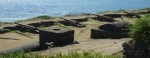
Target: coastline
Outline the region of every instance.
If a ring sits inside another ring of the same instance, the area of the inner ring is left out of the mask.
[[[89,16],[93,13],[83,13],[81,14],[68,14],[61,16],[56,16],[42,15],[38,16],[25,19],[21,19],[16,21],[11,20],[13,21],[11,22],[12,21],[8,22],[3,22],[1,21],[0,23],[12,23],[22,21],[28,21],[32,20],[30,21],[35,20],[42,16],[51,17],[50,19],[53,18],[53,19],[59,17],[67,17],[80,16]],[[122,13],[122,11],[131,11],[136,12],[143,11],[149,9],[150,9],[150,8],[142,8],[144,9],[131,10],[123,10],[123,9],[115,11],[105,11],[94,13],[97,14],[102,14],[115,13]],[[46,20],[48,20],[47,18]]]

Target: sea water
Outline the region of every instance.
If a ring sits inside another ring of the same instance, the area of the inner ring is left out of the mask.
[[[0,22],[13,22],[19,20],[23,20],[34,17],[42,15],[57,16],[62,16],[68,14],[73,14],[90,13],[95,13],[104,11],[108,11],[125,10],[132,10],[145,8],[149,8],[150,6],[150,0],[0,0]]]

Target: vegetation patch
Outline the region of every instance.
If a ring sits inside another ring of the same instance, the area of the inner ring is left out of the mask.
[[[46,15],[41,15],[43,16],[38,16],[34,18],[28,19],[30,20],[34,20],[39,19],[48,20],[53,18],[53,17]]]
[[[0,54],[0,58],[122,58],[122,56],[120,55],[102,55],[101,53],[97,53],[92,51],[83,51],[82,53],[76,52],[78,51],[70,52],[67,54],[58,53],[60,54],[53,54],[43,55],[40,53],[35,52],[37,53],[27,53],[26,55],[26,53],[22,51],[23,52],[15,53],[16,54],[13,53],[8,55]]]
[[[11,22],[0,22],[0,26],[8,24],[14,24]]]
[[[144,40],[148,43],[150,43],[150,15],[148,15],[150,14],[146,15],[143,17],[139,19],[137,19],[133,25],[129,27],[130,30],[129,35],[134,39],[139,39]]]
[[[45,15],[41,16],[35,17],[41,19],[47,19],[45,20],[50,19],[53,17],[50,16]]]
[[[78,16],[79,15],[73,14],[68,14],[63,16],[68,17]]]

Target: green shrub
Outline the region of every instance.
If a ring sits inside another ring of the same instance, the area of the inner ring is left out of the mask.
[[[78,16],[79,15],[73,14],[68,14],[63,16],[68,17]]]
[[[145,42],[150,42],[150,15],[148,16],[146,16],[142,18],[136,20],[136,21],[133,25],[129,27],[130,30],[129,35],[134,39],[141,39],[147,41]]]
[[[44,16],[39,16],[35,18],[42,19],[51,19],[52,17],[51,16],[43,15]]]

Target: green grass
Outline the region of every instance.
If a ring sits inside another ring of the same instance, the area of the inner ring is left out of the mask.
[[[143,19],[147,18],[150,19],[150,14],[146,14],[141,18]]]
[[[0,26],[6,25],[9,24],[14,24],[11,22],[0,22]]]
[[[77,16],[79,15],[73,14],[66,14],[68,15],[64,15],[64,17],[70,17]]]
[[[40,54],[42,53],[27,53],[26,55],[26,53],[22,51],[22,52],[17,53],[15,54],[13,53],[8,55],[0,54],[0,58],[122,58],[122,56],[120,55],[102,55],[101,53],[97,53],[92,51],[83,51],[82,53],[76,52],[78,51],[70,52],[67,54],[61,54],[63,53],[56,54],[42,55]]]
[[[45,15],[36,17],[34,18],[43,19],[47,20],[53,18],[50,16]]]
[[[0,26],[2,24],[14,24],[11,22],[0,22]]]

